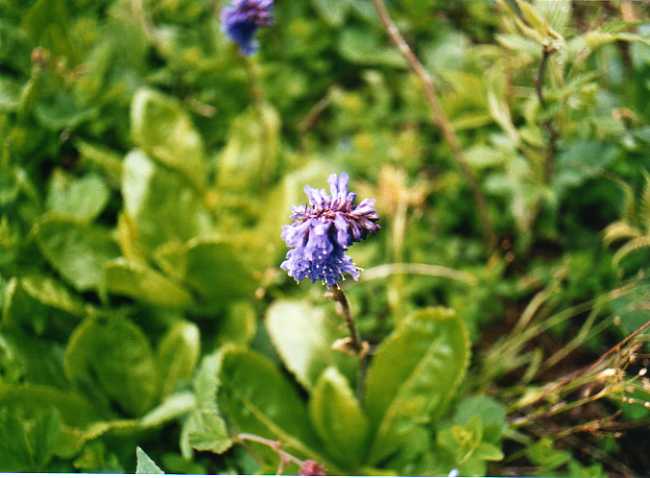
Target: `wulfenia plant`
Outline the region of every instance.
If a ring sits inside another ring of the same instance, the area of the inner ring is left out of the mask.
[[[535,0],[462,1],[257,0],[0,0],[0,472],[129,472],[211,474],[457,475],[636,476],[649,470],[646,434],[650,416],[648,247],[650,243],[650,165],[650,33],[650,6],[629,0],[582,2]]]
[[[213,417],[210,421],[200,414],[190,419],[187,432],[189,446],[221,452],[240,444],[272,470],[277,467],[280,472],[295,465],[302,474],[366,474],[379,472],[447,474],[455,470],[468,474],[484,474],[486,461],[501,459],[500,441],[505,415],[498,404],[483,396],[462,401],[455,416],[449,410],[469,363],[469,343],[464,324],[450,308],[424,308],[410,315],[382,343],[370,345],[360,339],[342,284],[346,276],[357,280],[362,272],[347,253],[349,248],[379,231],[379,217],[370,198],[356,203],[356,194],[348,190],[349,176],[344,173],[329,176],[330,192],[306,186],[307,204],[292,208],[292,223],[283,227],[282,236],[290,250],[281,266],[297,282],[306,279],[323,284],[347,326],[348,337],[343,336],[333,318],[303,301],[281,300],[272,304],[266,319],[267,330],[281,360],[303,388],[302,394],[270,360],[259,353],[229,345],[207,359],[196,383],[198,397],[208,382],[212,388],[204,409]],[[223,435],[218,440],[205,442],[205,436],[214,436],[216,422]]]

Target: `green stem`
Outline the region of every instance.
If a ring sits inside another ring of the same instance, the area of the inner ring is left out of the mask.
[[[366,372],[368,364],[368,344],[361,340],[356,324],[352,316],[348,300],[342,288],[337,283],[331,288],[333,298],[339,306],[338,312],[344,319],[349,332],[350,346],[359,359],[359,367],[356,388],[356,392],[360,402],[363,398],[363,392]]]

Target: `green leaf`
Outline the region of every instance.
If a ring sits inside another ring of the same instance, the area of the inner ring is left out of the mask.
[[[156,247],[171,241],[184,242],[209,231],[211,221],[209,215],[197,193],[185,183],[179,175],[156,164],[143,151],[133,151],[126,156],[123,166],[122,192],[126,212],[135,225],[137,237],[151,254]]]
[[[81,156],[82,163],[91,165],[98,170],[107,178],[112,187],[120,186],[122,175],[122,158],[117,153],[106,148],[79,140],[75,144]]]
[[[324,370],[329,366],[336,365],[351,376],[355,360],[342,353],[332,350],[332,345],[336,339],[343,336],[341,329],[337,329],[337,319],[327,317],[322,309],[316,308],[305,301],[291,300],[280,300],[273,303],[268,309],[265,321],[267,330],[275,347],[285,365],[305,388],[312,389]]]
[[[63,372],[63,349],[57,342],[32,337],[17,330],[11,331],[0,332],[0,381],[8,384],[26,382],[31,384],[46,385],[62,388],[66,388],[68,384]]]
[[[452,458],[452,462],[457,466],[461,475],[466,476],[484,476],[486,468],[486,461],[498,461],[503,459],[503,455],[500,449],[492,443],[483,442],[483,428],[481,418],[476,415],[462,425],[453,424],[437,432],[437,443],[443,454]]]
[[[50,277],[34,274],[28,275],[20,279],[20,286],[30,297],[44,305],[66,312],[71,315],[81,317],[88,313],[89,307],[82,302],[81,298],[74,295],[61,283]]]
[[[534,5],[540,14],[544,16],[554,30],[562,34],[565,33],[571,19],[572,10],[572,6],[571,2],[565,1],[558,1],[552,2],[541,0],[535,0]]]
[[[76,469],[82,472],[91,473],[124,473],[124,469],[122,468],[116,455],[110,451],[104,442],[97,440],[85,445],[78,457],[74,460],[73,464]]]
[[[130,262],[121,258],[107,263],[105,267],[105,286],[107,291],[119,295],[124,295],[133,299],[149,303],[160,307],[181,308],[189,307],[193,301],[189,292],[156,271],[143,265]]]
[[[179,392],[166,397],[162,403],[138,420],[137,424],[138,428],[145,430],[159,427],[175,419],[186,415],[194,409],[196,405],[196,400],[194,395],[189,392]]]
[[[550,471],[557,469],[571,460],[571,454],[562,450],[555,450],[552,439],[545,437],[530,446],[525,451],[527,456],[532,463],[543,468],[543,470]]]
[[[181,384],[190,380],[200,355],[200,330],[195,324],[185,321],[176,321],[160,342],[158,350],[158,358],[159,374],[162,380],[161,393],[163,397],[171,394]]]
[[[18,413],[14,410],[4,407],[0,407],[0,467],[3,471],[22,472],[33,472],[42,471],[53,457],[60,432],[60,418],[56,410],[51,409],[47,411],[34,414]]]
[[[139,447],[137,447],[136,450],[137,465],[136,470],[136,474],[165,474],[148,455]]]
[[[236,189],[256,187],[262,182],[266,181],[271,172],[275,170],[279,147],[279,140],[281,123],[279,116],[275,109],[269,104],[262,104],[259,108],[253,109],[234,119],[229,132],[228,141],[219,159],[218,185],[223,188]]]
[[[581,140],[573,143],[557,157],[557,165],[553,183],[554,188],[560,194],[564,193],[567,189],[576,187],[582,184],[587,180],[599,174],[611,163],[616,160],[619,154],[618,148],[610,144],[602,143],[592,140]]]
[[[370,33],[369,31],[357,29],[345,29],[340,36],[339,51],[344,58],[354,63],[365,65],[378,65],[399,68],[406,68],[406,62],[397,50],[385,46],[376,35]]]
[[[237,433],[245,432],[259,435],[267,438],[280,440],[288,451],[313,458],[328,467],[327,461],[313,449],[318,441],[310,424],[306,407],[296,390],[274,365],[270,360],[254,352],[235,347],[228,347],[223,352],[220,377],[221,386],[218,391],[218,404],[229,425],[229,429]],[[274,461],[274,456],[268,456],[269,459]]]
[[[608,474],[603,470],[602,464],[598,463],[588,466],[583,465],[579,462],[575,460],[570,460],[568,468],[568,476],[575,478],[607,478]]]
[[[140,416],[150,408],[158,392],[158,379],[156,365],[150,345],[141,329],[127,319],[114,317],[107,320],[99,319],[87,319],[75,330],[68,343],[64,359],[65,372],[68,379],[86,392],[90,397],[113,401],[129,415]]]
[[[503,460],[504,456],[502,452],[499,448],[494,445],[490,443],[482,442],[477,448],[474,453],[474,457],[479,460],[492,461],[498,461]]]
[[[67,218],[49,216],[39,222],[35,228],[35,235],[37,243],[42,253],[55,269],[71,284],[78,290],[83,291],[99,288],[102,281],[104,263],[118,256],[119,251],[116,244],[105,229],[95,226],[83,224]]]
[[[219,386],[219,375],[221,367],[221,353],[215,353],[204,358],[194,381],[194,388],[197,404],[193,412],[183,425],[181,433],[181,448],[184,458],[191,459],[193,448],[200,451],[210,451],[214,453],[222,453],[229,449],[232,444],[226,425],[220,414],[217,404],[217,393]]]
[[[18,108],[20,101],[21,88],[19,83],[8,78],[0,78],[0,112],[9,112],[14,111]]]
[[[80,429],[68,429],[68,442],[64,445],[71,451],[70,455],[74,455],[85,444],[108,434],[121,437],[132,435],[158,428],[176,419],[186,416],[195,409],[196,403],[194,395],[187,392],[181,392],[168,397],[158,406],[139,419],[122,419],[103,421],[95,421],[89,425]]]
[[[44,100],[37,102],[34,108],[34,115],[42,126],[47,129],[54,131],[58,131],[64,129],[73,129],[77,127],[81,124],[93,118],[97,113],[96,108],[90,107],[84,107],[75,96],[67,92],[60,92]]]
[[[67,216],[82,222],[92,222],[102,211],[109,200],[109,190],[105,183],[98,175],[88,175],[79,179],[73,179],[58,171],[52,177],[47,199],[47,206],[50,211]]]
[[[482,423],[480,417],[475,416],[463,425],[451,425],[440,430],[437,434],[437,442],[440,447],[452,455],[457,463],[462,464],[469,460],[482,442],[483,432]]]
[[[483,427],[483,431],[484,439],[491,443],[495,444],[499,443],[504,430],[506,426],[506,412],[505,407],[495,400],[487,396],[479,395],[465,398],[458,404],[453,419],[454,424],[464,425],[468,423],[472,418],[476,416],[480,417]]]
[[[152,157],[187,177],[198,190],[203,190],[206,176],[203,143],[201,137],[192,124],[190,118],[175,99],[149,89],[140,89],[135,94],[131,109],[131,119],[132,135],[136,144]]]
[[[372,465],[401,447],[404,438],[415,426],[440,416],[462,380],[469,361],[469,343],[465,326],[452,310],[440,308],[431,308],[418,311],[408,318],[379,347],[368,371],[366,386],[366,408],[375,432],[369,460]]]
[[[366,451],[369,428],[368,421],[346,379],[335,367],[329,367],[322,374],[312,392],[309,405],[310,416],[317,432],[330,456],[349,469],[353,469],[362,463]]]
[[[351,0],[312,0],[313,5],[323,19],[332,27],[338,27],[342,26],[351,8],[352,4]]]
[[[69,331],[76,323],[78,317],[83,317],[92,310],[92,306],[87,306],[77,297],[71,294],[63,284],[49,277],[38,274],[31,274],[19,279],[12,279],[4,290],[3,297],[2,319],[5,327],[32,330],[40,335],[54,331]]]
[[[71,63],[76,63],[76,52],[74,48],[74,43],[70,35],[72,31],[68,11],[65,0],[39,0],[25,12],[22,23],[23,28],[30,38],[33,44],[47,48],[55,54],[66,56]]]
[[[229,343],[246,346],[252,341],[256,334],[257,330],[257,318],[255,309],[251,303],[242,301],[230,305],[227,314],[219,321],[217,335],[217,343],[221,345]]]
[[[253,278],[251,272],[241,260],[241,254],[228,242],[210,239],[196,239],[188,243],[186,255],[186,270],[185,281],[196,290],[202,300],[203,305],[221,308],[232,301],[251,298],[257,284]]]
[[[16,385],[0,384],[0,407],[18,408],[22,407],[32,411],[43,410],[54,407],[59,412],[64,423],[69,426],[76,427],[84,427],[100,418],[95,407],[83,397],[74,392],[64,391],[53,387],[29,384]]]

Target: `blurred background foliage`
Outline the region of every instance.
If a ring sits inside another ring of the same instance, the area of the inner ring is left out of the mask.
[[[244,58],[221,32],[218,13],[223,0],[0,0],[0,438],[0,468],[4,471],[133,471],[138,444],[168,473],[272,473],[278,463],[275,453],[257,445],[233,446],[240,431],[279,440],[301,459],[312,458],[337,473],[438,474],[512,474],[629,475],[647,472],[648,383],[643,331],[605,352],[648,321],[647,249],[650,244],[650,155],[650,26],[645,3],[628,1],[407,0],[387,2],[395,21],[433,78],[443,107],[485,195],[497,239],[494,249],[485,244],[468,183],[431,118],[418,81],[387,37],[370,0],[276,0],[275,24],[261,33],[259,54]],[[363,404],[354,397],[357,364],[330,345],[346,333],[320,285],[295,285],[277,268],[285,252],[279,233],[292,205],[304,202],[303,185],[323,186],[328,173],[348,171],[360,196],[376,198],[384,230],[351,253],[364,270],[360,283],[344,284],[362,334],[375,347]],[[417,372],[419,386],[403,387],[399,378]]]

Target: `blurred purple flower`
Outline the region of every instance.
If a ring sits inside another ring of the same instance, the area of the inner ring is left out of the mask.
[[[323,189],[316,189],[306,186],[305,191],[310,204],[292,208],[291,218],[294,222],[283,227],[282,237],[290,249],[281,267],[298,282],[308,278],[313,282],[322,281],[330,287],[342,280],[346,274],[357,280],[359,276],[359,270],[345,252],[351,244],[361,241],[370,234],[377,232],[380,227],[378,223],[379,217],[374,207],[374,200],[366,199],[356,206],[356,194],[348,191],[349,176],[345,173],[338,175],[333,174],[329,178],[330,192],[329,196]]]
[[[273,20],[272,14],[273,6],[273,0],[233,0],[231,4],[223,8],[221,16],[222,29],[230,38],[234,42],[238,44],[243,54],[249,55],[255,52],[258,46],[254,37],[258,28],[271,25]]]

